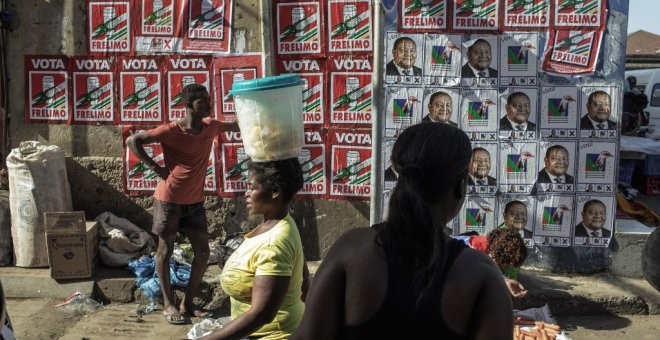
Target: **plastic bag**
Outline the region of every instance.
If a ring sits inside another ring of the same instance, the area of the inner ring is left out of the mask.
[[[231,321],[230,317],[224,317],[216,319],[210,318],[206,318],[199,322],[193,325],[193,326],[187,334],[187,339],[198,339],[209,334],[215,330],[220,329]]]
[[[69,311],[76,315],[89,315],[103,309],[103,305],[95,300],[94,300],[82,293],[77,291],[72,294],[60,302],[53,306],[53,308],[58,308]]]

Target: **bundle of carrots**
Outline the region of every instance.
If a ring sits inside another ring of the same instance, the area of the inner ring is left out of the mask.
[[[552,340],[560,333],[560,328],[557,324],[552,324],[539,321],[528,320],[518,317],[514,322],[515,326],[514,329],[513,340],[527,340],[531,339]]]

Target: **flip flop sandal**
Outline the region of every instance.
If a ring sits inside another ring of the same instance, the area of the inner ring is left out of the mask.
[[[177,312],[172,313],[168,313],[164,312],[163,314],[165,317],[167,322],[171,324],[175,324],[176,325],[185,323],[185,318],[183,318],[179,320],[174,319],[173,317],[178,316],[183,316],[181,313]]]

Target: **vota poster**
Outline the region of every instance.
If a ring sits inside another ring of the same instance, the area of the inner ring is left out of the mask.
[[[212,72],[214,79],[213,95],[215,100],[215,115],[218,120],[225,122],[232,122],[236,121],[236,114],[234,97],[228,93],[232,89],[234,81],[240,81],[264,77],[263,54],[259,53],[248,53],[250,54],[230,55],[217,57],[212,60]]]
[[[289,56],[279,56],[276,61],[276,73],[281,74],[286,73],[297,74],[303,82],[303,121],[306,126],[319,126],[324,124],[328,120],[326,116],[327,108],[328,96],[327,87],[328,77],[326,65],[326,59],[289,59]]]
[[[126,54],[132,54],[132,44],[131,7],[129,1],[88,1],[87,18],[88,25],[87,32],[87,44],[89,55]]]
[[[248,163],[249,159],[242,142],[240,131],[225,131],[219,136],[221,155],[221,170],[219,174],[222,183],[219,195],[225,197],[229,197],[242,196],[247,190]]]
[[[186,105],[183,101],[182,91],[185,86],[192,84],[196,84],[203,85],[211,94],[211,76],[210,72],[211,68],[212,60],[210,56],[200,56],[175,55],[164,57],[166,72],[167,90],[166,105],[167,110],[166,121],[175,121],[184,118],[186,114]]]
[[[328,0],[328,27],[329,53],[335,53],[344,54],[348,53],[352,54],[362,52],[373,52],[372,35],[373,28],[372,19],[371,0],[365,0],[347,1],[341,0]]]
[[[118,76],[119,80],[118,99],[117,105],[120,107],[119,112],[119,123],[129,125],[141,124],[156,125],[163,123],[163,77],[162,68],[163,57],[157,56],[150,57],[123,57],[118,59],[119,72]]]
[[[186,19],[186,31],[182,48],[186,52],[197,53],[226,53],[230,51],[231,29],[231,23],[233,4],[233,0],[188,0],[186,9],[184,9],[184,15]]]
[[[305,129],[305,143],[299,154],[298,159],[301,165],[303,174],[303,188],[298,192],[298,196],[306,198],[315,198],[326,197],[328,190],[328,179],[326,173],[326,159],[325,130],[317,129]]]
[[[366,200],[370,198],[371,182],[371,131],[367,129],[362,130],[350,129],[329,129],[327,139],[327,143],[330,154],[330,190],[328,198],[335,199],[341,199]]]
[[[69,70],[69,57],[63,56],[26,55],[24,60],[25,68],[25,103],[26,113],[25,118],[28,123],[69,123],[70,117],[69,96],[70,87]]]
[[[73,115],[72,123],[77,124],[114,124],[116,119],[115,114],[115,96],[116,58],[72,57],[71,62],[73,89]]]
[[[399,27],[402,32],[438,32],[435,30],[447,28],[447,18],[448,8],[450,1],[444,0],[403,0],[398,7],[399,9]]]
[[[321,1],[311,1],[291,2],[277,1],[274,5],[274,19],[276,23],[275,37],[274,41],[276,45],[275,52],[280,55],[293,55],[313,57],[325,57],[325,49],[324,24],[323,5]]]
[[[330,74],[330,123],[335,124],[344,124],[348,126],[370,127],[372,123],[372,109],[373,93],[371,77],[372,73],[371,58],[368,56],[361,56],[353,55],[342,57],[331,57],[328,61],[328,66]]]

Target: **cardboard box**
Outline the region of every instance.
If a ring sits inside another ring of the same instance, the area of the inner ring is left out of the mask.
[[[85,219],[85,211],[75,211],[73,212],[44,212],[44,224],[46,232],[62,232],[85,233],[86,226]]]
[[[98,222],[92,221],[86,221],[84,232],[51,231],[46,233],[49,260],[51,272],[51,277],[55,279],[69,279],[88,278],[92,277],[95,271],[98,259],[98,245],[97,240],[98,226]]]

